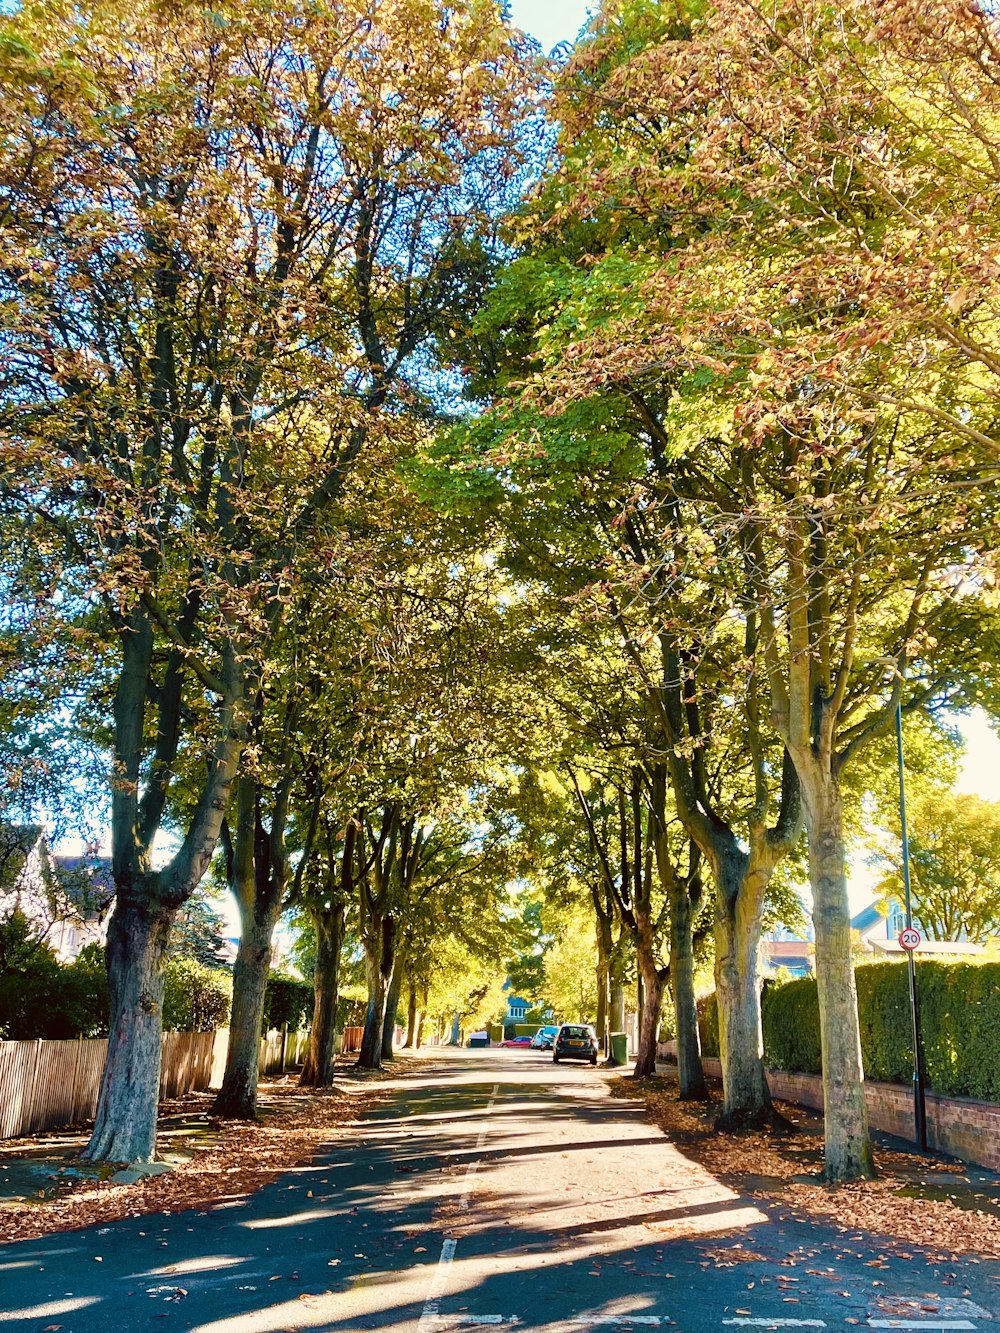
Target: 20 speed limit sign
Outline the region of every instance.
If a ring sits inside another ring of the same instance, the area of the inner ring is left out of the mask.
[[[919,931],[915,928],[911,926],[905,928],[899,933],[898,938],[899,943],[904,950],[911,951],[917,949],[921,942],[922,937]]]

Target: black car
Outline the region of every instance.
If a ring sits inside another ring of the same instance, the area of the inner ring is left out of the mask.
[[[598,1052],[597,1039],[593,1027],[577,1024],[563,1024],[556,1035],[553,1048],[553,1062],[558,1063],[562,1058],[588,1060],[591,1065],[596,1065]]]

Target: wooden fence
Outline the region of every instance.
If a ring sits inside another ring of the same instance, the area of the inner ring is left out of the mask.
[[[15,1138],[56,1127],[78,1125],[94,1117],[107,1047],[107,1039],[81,1039],[66,1041],[44,1041],[0,1042],[0,1140]],[[218,1085],[224,1068],[228,1029],[199,1033],[171,1032],[163,1035],[160,1092],[161,1101]],[[308,1042],[308,1032],[271,1031],[261,1038],[259,1059],[261,1074],[279,1072],[302,1063]]]

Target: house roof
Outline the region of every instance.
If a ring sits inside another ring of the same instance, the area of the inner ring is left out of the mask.
[[[788,941],[763,941],[764,952],[772,959],[799,958],[811,956],[814,948],[810,942],[798,940]]]
[[[876,901],[874,901],[853,916],[850,923],[852,928],[859,931],[863,931],[886,919],[878,909]]]

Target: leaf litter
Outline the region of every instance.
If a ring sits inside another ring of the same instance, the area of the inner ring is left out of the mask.
[[[897,1257],[913,1257],[900,1247],[901,1242],[926,1250],[936,1248],[929,1238],[946,1238],[947,1246],[936,1257],[945,1262],[954,1254],[1000,1259],[1000,1217],[988,1207],[968,1206],[978,1201],[967,1176],[955,1179],[956,1163],[885,1147],[877,1151],[877,1179],[831,1186],[821,1178],[821,1116],[802,1107],[780,1104],[778,1108],[797,1130],[793,1135],[753,1133],[739,1136],[717,1135],[712,1124],[712,1108],[677,1101],[675,1083],[658,1078],[638,1082],[622,1075],[611,1081],[611,1095],[643,1101],[653,1120],[682,1151],[730,1187],[747,1196],[783,1205],[796,1219],[823,1219],[844,1233],[845,1243],[864,1239],[857,1232],[876,1233]],[[936,1197],[921,1197],[915,1208],[914,1180],[932,1178]],[[869,1260],[871,1266],[885,1267],[884,1257]],[[984,1194],[981,1201],[996,1208],[996,1200]]]
[[[301,1089],[294,1076],[285,1076],[260,1080],[257,1122],[219,1121],[211,1115],[213,1092],[194,1093],[160,1107],[161,1118],[180,1112],[187,1118],[203,1119],[212,1141],[170,1171],[126,1184],[81,1177],[53,1197],[0,1201],[0,1244],[152,1213],[167,1213],[234,1203],[268,1184],[286,1170],[311,1158],[342,1133],[384,1093],[377,1077],[339,1078],[333,1089]],[[3,1155],[10,1157],[36,1150],[47,1141],[46,1136],[3,1143]]]

